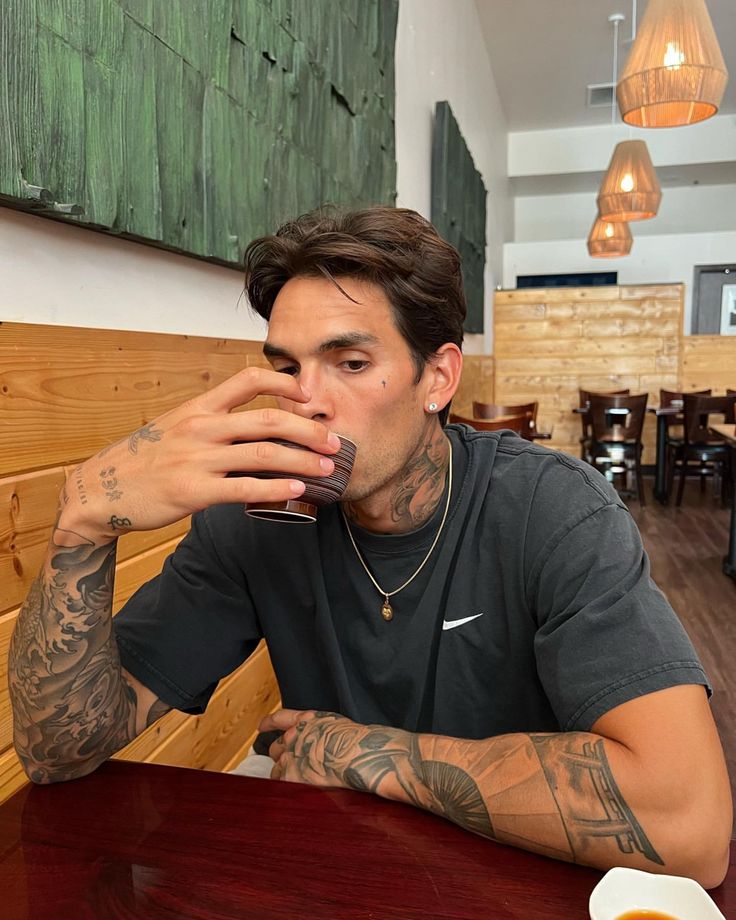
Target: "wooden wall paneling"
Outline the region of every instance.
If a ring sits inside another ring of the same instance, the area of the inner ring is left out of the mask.
[[[683,391],[711,387],[715,394],[723,394],[728,389],[736,389],[736,336],[693,335],[684,337],[681,380]]]
[[[682,291],[680,284],[627,287],[531,289],[496,293],[494,312],[496,402],[507,403],[537,400],[539,404],[538,428],[554,433],[549,445],[579,456],[580,419],[571,410],[578,404],[578,388],[608,390],[628,387],[633,392],[649,392],[651,405],[657,405],[659,388],[677,380],[680,374]],[[653,463],[656,438],[654,418],[647,416],[644,433],[644,463]]]
[[[483,355],[465,355],[463,363],[463,371],[459,387],[452,402],[452,411],[465,417],[472,417],[472,404],[473,400],[491,403],[495,401],[494,370],[494,361],[491,356]]]
[[[192,356],[185,353],[111,350],[106,352],[77,349],[60,355],[56,349],[32,353],[4,347],[0,339],[0,475],[48,466],[68,464],[90,456],[104,446],[119,440],[156,417],[223,381],[243,367],[242,356],[225,354],[203,355],[195,369]]]
[[[0,754],[0,804],[12,795],[28,781],[14,749],[11,748]]]
[[[10,640],[17,615],[17,610],[0,617],[0,753],[8,749],[12,743],[12,732],[11,711],[8,686],[8,659]]]

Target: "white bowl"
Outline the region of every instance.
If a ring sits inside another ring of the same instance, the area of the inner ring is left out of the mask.
[[[608,871],[593,890],[589,900],[589,912],[591,920],[615,920],[628,911],[639,909],[657,910],[671,915],[678,920],[725,920],[724,916],[704,889],[695,880],[677,876],[660,875],[634,869],[618,867]]]

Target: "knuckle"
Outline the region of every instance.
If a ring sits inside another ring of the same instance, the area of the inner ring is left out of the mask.
[[[185,417],[176,424],[177,433],[181,435],[191,437],[196,436],[201,429],[201,421],[199,416],[192,414]]]
[[[255,445],[255,458],[258,463],[265,466],[272,461],[273,455],[273,447],[265,442],[257,442]]]
[[[279,415],[278,411],[272,407],[266,407],[261,410],[261,420],[263,425],[268,428],[274,428],[277,426]]]

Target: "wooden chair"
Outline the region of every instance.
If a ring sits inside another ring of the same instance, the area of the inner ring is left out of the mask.
[[[648,394],[634,395],[603,395],[591,393],[589,402],[592,434],[591,445],[592,465],[605,467],[605,475],[615,484],[615,474],[626,474],[633,467],[635,473],[638,499],[641,506],[645,505],[641,466],[642,442],[641,438],[645,416]]]
[[[581,452],[581,459],[585,460],[590,463],[592,462],[592,456],[590,449],[592,438],[592,430],[589,412],[584,412],[580,414],[582,426],[582,437],[580,438]],[[584,409],[589,407],[591,395],[629,395],[630,390],[626,389],[597,393],[583,389],[579,389],[579,408]]]
[[[514,415],[493,419],[482,419],[474,418],[470,419],[456,414],[450,414],[449,419],[451,423],[458,423],[465,424],[480,431],[488,431],[511,430],[515,432],[521,437],[531,440],[528,436],[530,433],[530,420],[528,415]]]
[[[711,475],[714,479],[714,485],[719,485],[730,471],[730,451],[726,442],[712,435],[709,429],[709,416],[713,414],[721,415],[725,423],[734,423],[736,410],[736,394],[721,396],[710,396],[685,393],[683,397],[684,411],[684,435],[682,444],[672,446],[668,460],[670,471],[669,484],[671,488],[678,463],[680,474],[676,503],[676,507],[681,505],[686,476],[692,473],[700,475],[701,489],[704,489],[705,477]]]
[[[681,412],[674,416],[665,416],[665,465],[668,465],[671,447],[679,448],[683,443],[683,433],[682,428],[684,417]],[[660,408],[678,407],[682,409],[684,392],[672,391],[660,388]],[[688,391],[692,395],[711,395],[711,388],[697,391]],[[669,477],[669,469],[665,474]]]
[[[510,405],[502,405],[473,401],[472,405],[474,419],[495,419],[502,416],[507,416],[525,415],[529,416],[530,422],[529,429],[532,436],[537,433],[537,420],[538,402],[533,402],[524,404]],[[528,439],[532,439],[531,435]]]

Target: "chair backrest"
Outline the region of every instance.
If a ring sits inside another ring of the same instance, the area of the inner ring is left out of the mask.
[[[508,405],[495,404],[473,401],[472,405],[473,409],[473,417],[479,419],[493,419],[500,416],[529,415],[532,422],[532,428],[535,429],[536,425],[538,406],[538,402],[532,402],[524,404]]]
[[[481,431],[513,430],[522,437],[530,438],[530,417],[527,415],[515,415],[503,417],[495,419],[483,419],[474,418],[470,419],[456,414],[450,414],[449,419],[451,423],[462,423]]]
[[[735,423],[736,394],[732,393],[731,395],[719,396],[708,396],[689,394],[684,394],[684,427],[685,443],[690,444],[706,443],[714,437],[709,432],[709,416],[713,414],[722,415],[725,423]]]
[[[579,389],[579,408],[585,408],[590,406],[590,396],[597,395],[607,396],[612,395],[630,395],[629,388],[620,390],[602,393]],[[584,440],[593,437],[592,428],[592,421],[590,412],[588,411],[581,413],[582,432]]]
[[[593,440],[600,441],[640,442],[648,398],[648,394],[632,395],[603,395],[590,393],[590,417]]]
[[[627,388],[613,391],[590,391],[583,389],[579,389],[579,407],[584,408],[589,405],[591,395],[603,395],[607,396],[612,395],[629,395],[631,390]]]
[[[683,404],[683,398],[685,394],[683,392],[671,391],[664,389],[660,389],[660,408],[672,407],[673,403],[681,407]],[[704,389],[696,391],[689,391],[687,395],[705,395],[709,396],[713,393],[711,389]]]

